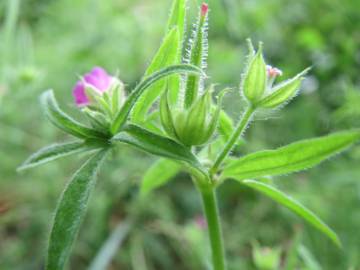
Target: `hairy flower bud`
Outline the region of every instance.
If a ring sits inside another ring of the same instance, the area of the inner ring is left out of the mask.
[[[83,113],[88,117],[92,126],[99,129],[109,126],[113,117],[120,109],[124,101],[124,86],[122,82],[115,77],[111,76],[101,67],[94,67],[90,72],[86,74],[78,81],[73,89],[73,95],[77,106],[82,108]]]
[[[252,47],[252,45],[250,49],[249,61],[248,66],[243,76],[242,85],[242,90],[243,94],[250,104],[256,104],[262,97],[266,89],[267,78],[266,65],[262,53],[262,45],[260,42],[258,51],[254,54]]]
[[[287,102],[296,95],[300,87],[301,83],[304,78],[304,76],[308,71],[310,69],[307,69],[292,78],[282,82],[276,85],[272,88],[270,89],[270,93],[257,103],[257,106],[264,108],[274,108],[281,105],[286,103]]]
[[[160,102],[160,116],[163,127],[166,133],[173,138],[185,145],[188,146],[205,144],[211,137],[215,131],[220,113],[220,105],[223,94],[221,92],[217,107],[214,111],[211,97],[212,91],[212,86],[211,89],[207,90],[203,95],[199,97],[193,105],[188,109],[176,109],[172,112],[170,108],[167,97],[167,92],[164,93]]]
[[[91,71],[83,76],[82,79],[77,82],[73,89],[73,97],[74,95],[76,105],[80,107],[90,105],[90,100],[86,92],[87,87],[91,88],[95,91],[100,95],[109,90],[113,77],[109,76],[103,68],[99,67],[94,67]]]

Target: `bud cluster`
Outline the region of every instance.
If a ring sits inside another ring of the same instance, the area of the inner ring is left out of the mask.
[[[255,108],[274,108],[284,104],[293,98],[297,94],[304,76],[309,69],[307,69],[293,77],[278,84],[274,85],[274,83],[277,77],[282,75],[282,71],[279,69],[266,64],[262,52],[262,43],[259,43],[259,47],[256,53],[250,40],[249,42],[248,40],[249,48],[248,64],[243,75],[241,89],[246,100]]]
[[[125,99],[123,83],[115,77],[111,76],[101,67],[94,67],[90,72],[81,77],[81,78],[76,84],[73,89],[73,95],[77,106],[81,108],[82,112],[84,112],[93,127],[101,130],[109,128],[113,119],[116,115],[121,107]]]

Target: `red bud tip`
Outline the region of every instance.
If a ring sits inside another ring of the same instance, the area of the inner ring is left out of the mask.
[[[208,12],[208,10],[209,8],[207,3],[202,3],[201,8],[201,16],[206,16]]]

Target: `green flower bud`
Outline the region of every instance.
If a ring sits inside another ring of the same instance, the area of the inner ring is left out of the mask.
[[[255,104],[262,98],[267,86],[267,81],[266,64],[263,57],[262,52],[262,43],[259,43],[259,48],[256,54],[254,54],[253,48],[250,42],[249,44],[249,60],[248,58],[249,63],[243,76],[242,83],[242,92],[246,99],[248,100],[250,104]]]
[[[167,134],[178,141],[187,146],[198,145],[202,145],[209,141],[216,128],[220,112],[221,106],[220,106],[223,93],[220,94],[217,109],[214,111],[211,96],[213,86],[200,97],[196,101],[189,109],[176,110],[172,112],[170,109],[167,96],[167,90],[163,95],[160,102],[160,118],[164,129]]]
[[[264,108],[274,108],[283,104],[284,104],[292,99],[297,93],[300,87],[301,83],[304,78],[304,76],[309,70],[309,68],[308,68],[294,77],[276,85],[270,90],[270,94],[269,94],[257,103],[256,106]]]

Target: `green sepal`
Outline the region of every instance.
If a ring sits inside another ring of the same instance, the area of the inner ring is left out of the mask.
[[[177,139],[177,137],[173,119],[172,112],[171,112],[168,100],[168,89],[166,89],[166,90],[162,95],[161,99],[160,100],[160,106],[159,110],[160,114],[160,119],[163,127],[166,133],[171,137],[175,139]]]
[[[192,64],[204,70],[207,65],[208,41],[208,14],[202,15],[201,10],[200,11],[196,25],[190,41],[188,54],[185,58],[185,62]],[[204,77],[196,75],[187,75],[185,82],[185,91],[184,108],[190,108],[196,101],[203,88]]]
[[[293,97],[295,97],[300,87],[301,83],[304,78],[304,75],[308,72],[310,68],[308,68],[303,71],[294,77],[279,84],[275,86],[271,89],[271,93],[262,99],[255,105],[256,107],[267,108],[271,109],[281,105],[285,104],[290,101]]]
[[[266,64],[263,57],[262,50],[262,43],[259,43],[259,48],[256,54],[254,56],[252,51],[252,47],[250,48],[249,59],[249,64],[243,76],[242,83],[242,90],[243,94],[247,100],[252,104],[256,104],[262,97],[266,89],[267,76],[266,71]]]

